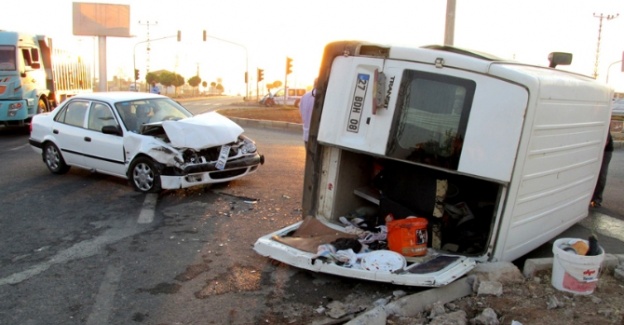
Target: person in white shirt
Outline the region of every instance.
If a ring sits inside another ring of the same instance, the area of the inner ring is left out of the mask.
[[[307,143],[309,135],[309,130],[311,118],[312,113],[314,104],[316,91],[317,79],[315,79],[314,84],[314,88],[302,96],[299,107],[301,115],[303,126],[303,137],[304,143],[308,144]]]

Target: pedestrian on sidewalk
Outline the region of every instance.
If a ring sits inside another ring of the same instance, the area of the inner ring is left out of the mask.
[[[598,179],[591,202],[591,207],[600,207],[602,203],[603,199],[603,192],[606,186],[607,177],[609,165],[612,156],[613,148],[613,140],[610,132],[608,132],[607,140],[604,149],[602,163],[598,177]]]
[[[313,89],[304,94],[301,99],[299,107],[301,115],[303,126],[303,140],[306,145],[308,140],[309,134],[309,130],[312,112],[313,110],[315,98],[316,93],[317,79],[314,80],[314,85]]]
[[[155,82],[152,82],[150,90],[150,92],[156,94],[160,94],[160,90],[156,84]]]

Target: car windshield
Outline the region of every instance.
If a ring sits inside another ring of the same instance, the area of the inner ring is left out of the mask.
[[[123,123],[129,131],[138,133],[143,124],[157,123],[168,120],[178,120],[193,116],[192,114],[176,102],[167,98],[159,98],[157,99],[144,99],[117,103],[116,106]]]

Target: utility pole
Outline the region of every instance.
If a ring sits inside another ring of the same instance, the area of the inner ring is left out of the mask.
[[[456,0],[447,0],[446,16],[445,27],[445,31],[444,46],[454,46],[454,38],[455,20],[456,4]]]
[[[147,76],[147,74],[150,70],[150,49],[151,51],[150,42],[150,24],[152,25],[156,25],[159,23],[156,21],[150,21],[148,20],[144,22],[140,21],[139,22],[140,25],[145,25],[147,29],[147,34],[146,41],[147,39],[146,56],[146,72],[145,76]]]
[[[596,55],[594,71],[594,79],[597,79],[598,75],[599,56],[600,52],[600,48],[601,38],[603,19],[610,20],[617,18],[620,14],[618,13],[614,15],[605,15],[601,13],[598,15],[595,13],[593,14],[594,18],[599,18],[599,24],[598,35],[597,44]]]

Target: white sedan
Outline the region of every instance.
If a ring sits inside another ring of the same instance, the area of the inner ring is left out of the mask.
[[[50,171],[56,174],[64,174],[73,166],[128,179],[135,189],[142,192],[157,192],[163,189],[176,189],[205,184],[227,182],[255,172],[264,161],[264,157],[257,152],[255,142],[243,135],[243,129],[231,120],[215,112],[195,116],[178,103],[168,97],[154,94],[131,92],[104,92],[73,96],[51,112],[34,116],[31,123],[30,145],[42,158]]]

